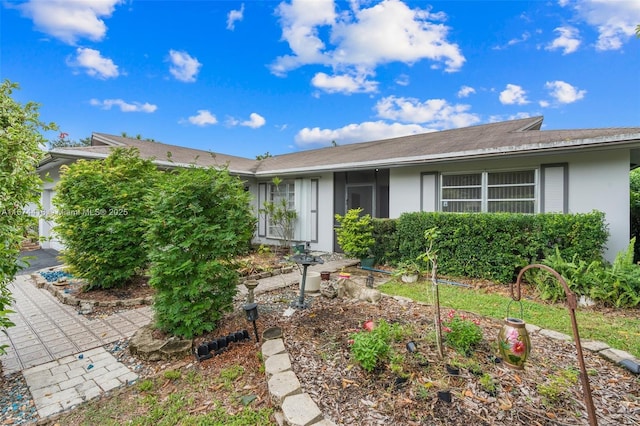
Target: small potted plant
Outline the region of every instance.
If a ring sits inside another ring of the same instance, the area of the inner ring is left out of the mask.
[[[397,264],[394,274],[394,276],[399,277],[403,282],[408,283],[412,283],[417,281],[422,271],[419,264],[414,261],[403,261]]]

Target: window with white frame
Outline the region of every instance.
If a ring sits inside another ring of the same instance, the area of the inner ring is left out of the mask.
[[[498,212],[521,213],[536,213],[536,170],[522,170],[517,171],[483,172],[459,174],[445,174],[441,176],[441,187],[440,198],[441,212]]]
[[[270,203],[277,207],[286,207],[287,210],[295,211],[295,186],[294,182],[282,182],[277,186],[273,183],[269,183],[267,196]],[[287,233],[293,231],[283,229],[282,220],[273,220],[274,218],[269,215],[268,220],[268,229],[267,236],[271,238],[283,239]]]

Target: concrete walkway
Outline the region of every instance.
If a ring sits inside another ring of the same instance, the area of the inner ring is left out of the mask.
[[[37,288],[30,275],[20,275],[8,286],[15,300],[9,317],[17,326],[7,329],[7,335],[0,333],[0,345],[8,344],[7,353],[0,357],[5,375],[22,371],[40,418],[45,418],[68,409],[108,391],[133,382],[139,377],[102,347],[103,346],[129,337],[142,326],[150,322],[153,314],[150,305],[118,313],[102,318],[89,318],[78,314],[77,307],[62,304],[46,290]],[[261,279],[254,293],[259,294],[294,284],[299,280],[299,271]],[[356,263],[352,260],[339,260],[309,267],[309,270],[334,272]],[[244,297],[247,291],[246,287],[239,285],[238,297]]]

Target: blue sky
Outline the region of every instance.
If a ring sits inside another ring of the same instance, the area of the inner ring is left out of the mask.
[[[347,2],[327,0],[246,1],[58,0],[3,1],[1,11],[0,77],[19,83],[22,89],[14,93],[17,100],[39,102],[42,121],[53,121],[75,141],[94,132],[135,135],[168,143],[253,158],[267,152],[278,154],[331,145],[366,141],[538,115],[545,115],[544,129],[640,126],[640,39],[635,38],[635,26],[640,23],[640,0],[462,1],[354,0]]]

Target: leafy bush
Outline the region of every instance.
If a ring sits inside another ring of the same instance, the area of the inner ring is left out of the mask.
[[[368,214],[361,216],[362,208],[351,209],[343,216],[336,213],[335,217],[340,226],[336,229],[337,241],[341,248],[347,256],[360,259],[365,258],[370,255],[375,241],[373,234],[373,225],[371,216]]]
[[[17,260],[19,256],[22,239],[32,219],[22,211],[31,203],[37,204],[39,200],[41,180],[34,171],[42,155],[40,147],[46,142],[40,133],[40,129],[45,131],[57,128],[54,124],[46,124],[39,121],[38,105],[32,102],[22,105],[12,99],[11,95],[18,85],[5,80],[0,86],[0,254],[0,331],[5,332],[7,328],[14,325],[8,317],[12,300],[8,286],[18,272]],[[0,345],[0,355],[4,354],[6,345]]]
[[[518,270],[528,264],[538,262],[554,252],[557,247],[564,258],[571,258],[575,255],[588,262],[600,259],[608,236],[603,213],[597,212],[585,214],[540,214],[536,215],[497,213],[486,214],[480,213],[461,214],[457,213],[403,213],[396,223],[398,250],[395,254],[386,248],[375,250],[386,252],[390,264],[406,259],[415,260],[425,251],[428,243],[424,236],[425,229],[437,228],[439,237],[433,248],[438,252],[439,273],[450,275],[490,279],[499,282],[513,282]]]
[[[393,219],[386,219],[372,218],[373,232],[372,234],[375,242],[371,250],[371,254],[375,259],[376,262],[383,263],[394,263],[398,253],[398,241],[396,229],[396,225],[397,221]]]
[[[609,304],[618,307],[635,307],[640,305],[640,266],[633,262],[634,257],[635,237],[630,242],[627,250],[618,254],[611,267],[606,268],[592,279],[598,283],[592,287],[590,294],[593,299],[604,301]]]
[[[139,157],[137,148],[116,148],[104,161],[80,160],[68,166],[62,166],[54,204],[57,209],[55,230],[64,242],[63,257],[73,275],[87,280],[89,288],[109,288],[121,286],[136,275],[147,262],[147,250],[144,241],[146,222],[150,213],[149,207],[142,199],[152,191],[160,173],[152,162]]]
[[[156,325],[161,329],[172,334],[189,338],[213,330],[224,312],[231,309],[238,278],[233,262],[235,255],[247,252],[254,230],[256,221],[249,204],[250,195],[239,178],[231,176],[227,169],[208,169],[190,168],[169,173],[162,181],[158,190],[148,196],[148,202],[153,212],[146,240],[150,246],[151,274],[150,284],[157,290],[154,303]]]
[[[589,262],[579,259],[575,254],[570,262],[564,259],[557,247],[554,254],[547,256],[541,263],[552,268],[564,278],[570,290],[578,295],[589,295],[592,288],[598,285],[597,279],[600,275],[603,268],[602,260],[596,260]],[[553,302],[566,299],[566,294],[564,288],[552,274],[544,270],[534,268],[525,272],[525,278],[527,282],[534,284],[540,298],[544,300],[549,300]]]
[[[351,352],[354,358],[366,372],[372,372],[378,364],[383,361],[389,360],[392,354],[391,342],[399,340],[406,335],[406,331],[398,324],[390,324],[382,318],[371,331],[363,331],[350,335],[353,342],[351,348]]]
[[[455,310],[450,310],[447,314],[446,318],[442,318],[442,326],[444,333],[444,339],[447,345],[462,355],[469,356],[473,350],[481,341],[483,337],[482,331],[478,323],[469,319],[464,315],[456,314]]]
[[[619,253],[612,265],[606,265],[601,259],[588,262],[578,259],[576,254],[571,261],[566,261],[557,249],[554,255],[546,258],[542,263],[557,271],[565,280],[570,290],[578,295],[583,295],[616,307],[634,307],[640,305],[640,266],[633,263],[635,240],[632,239],[627,250]],[[566,296],[564,289],[554,276],[546,271],[539,269],[530,269],[525,274],[526,280],[535,285],[539,294],[542,299],[554,301],[565,300]]]

